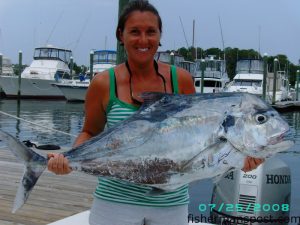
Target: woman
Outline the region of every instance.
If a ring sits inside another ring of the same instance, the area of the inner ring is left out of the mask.
[[[195,92],[191,75],[185,70],[178,68],[171,69],[170,65],[155,61],[154,56],[159,46],[162,32],[162,23],[158,12],[148,1],[131,1],[120,16],[116,33],[116,38],[124,45],[127,55],[127,61],[108,71],[103,72],[94,77],[87,92],[85,106],[85,122],[82,130],[75,142],[75,146],[79,145],[103,131],[105,125],[110,127],[125,119],[135,112],[143,102],[139,95],[144,92],[156,92],[190,94]],[[189,200],[188,193],[188,186],[186,185],[174,191],[155,196],[146,195],[152,188],[107,178],[99,178],[99,183],[94,194],[95,197],[90,216],[90,225],[115,225],[119,224],[126,225],[140,224],[155,225],[182,225],[187,224],[188,209],[187,205]],[[48,169],[58,174],[66,174],[71,172],[66,158],[59,154],[49,154]]]

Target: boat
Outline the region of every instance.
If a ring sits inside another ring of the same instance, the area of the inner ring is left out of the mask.
[[[0,76],[8,75],[9,76],[13,75],[14,71],[13,73],[13,67],[11,61],[8,57],[3,56],[2,59],[2,67],[0,69]]]
[[[279,102],[288,100],[292,99],[290,91],[289,82],[288,77],[285,71],[277,71],[276,82],[275,101],[275,102]],[[273,97],[273,89],[274,73],[268,73],[267,78],[267,86],[266,88],[268,92],[267,94],[267,98],[268,102],[272,103]]]
[[[177,53],[166,51],[157,51],[154,57],[154,58],[156,61],[160,61],[167,64],[174,64],[176,66],[180,66],[180,64],[184,61],[184,57],[180,55]]]
[[[237,61],[236,70],[236,74],[233,79],[233,81],[228,84],[225,90],[227,92],[246,92],[257,95],[261,97],[262,97],[263,93],[263,72],[264,74],[263,60],[257,59],[246,59],[244,60],[239,60]]]
[[[192,76],[193,77],[197,76],[196,75],[196,68],[197,64],[195,62],[184,60],[185,61],[180,61],[178,66],[188,71]]]
[[[29,67],[26,67],[21,74],[20,95],[21,98],[29,98],[34,99],[38,98],[55,99],[64,99],[64,94],[52,83],[57,82],[63,80],[70,79],[70,70],[68,66],[72,54],[71,50],[60,48],[54,47],[50,45],[45,46],[47,47],[41,47],[35,48],[33,60]],[[19,87],[18,83],[19,81],[19,76],[15,75],[4,75],[0,77],[0,82],[3,89],[7,97],[18,97]]]
[[[10,59],[7,57],[2,56],[2,62],[0,66],[0,76],[12,76],[14,73],[12,64]],[[1,82],[0,84],[0,96],[5,96],[5,94],[1,86]]]
[[[247,59],[245,60],[238,60],[236,67],[236,74],[233,79],[233,81],[228,84],[225,89],[226,92],[246,92],[257,95],[262,98],[263,94],[264,64],[262,59]],[[290,99],[289,88],[289,84],[288,77],[284,71],[277,71],[276,76],[276,81],[275,102],[278,102]],[[273,93],[274,73],[267,72],[266,81],[266,99],[269,103],[273,103]]]
[[[87,89],[89,86],[91,77],[90,74],[90,69],[89,71],[88,69],[87,74],[81,74],[78,79],[67,80],[63,80],[62,82],[55,83],[55,84],[60,90],[63,94],[67,101],[84,101]],[[96,50],[98,51],[94,51],[93,60],[93,75],[94,75],[115,66],[116,64],[116,60],[117,52],[112,50]]]
[[[49,224],[47,225],[89,225],[89,219],[90,211],[88,210],[79,213],[62,219]],[[204,225],[214,225],[210,223],[203,223],[199,221],[195,222],[188,222],[189,225],[195,224]],[[144,224],[143,222],[142,224]]]
[[[227,83],[230,81],[228,75],[226,71],[226,64],[225,60],[221,59],[216,59],[215,55],[210,55],[204,59],[200,59],[196,60],[196,72],[194,77],[193,77],[195,89],[197,93],[201,93],[201,87],[202,73],[201,66],[203,62],[205,66],[204,73],[204,78],[203,93],[211,93],[222,92],[224,89]]]

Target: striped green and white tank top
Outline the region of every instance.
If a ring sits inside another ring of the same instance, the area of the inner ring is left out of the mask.
[[[95,191],[94,196],[101,199],[121,203],[132,204],[136,205],[156,207],[164,207],[182,205],[189,203],[188,186],[189,185],[185,185],[172,192],[166,192],[160,195],[150,196],[146,194],[153,189],[147,186],[135,184],[120,180],[100,177],[99,180],[98,185]],[[108,106],[106,111],[107,115],[107,126],[111,127],[125,119],[137,111],[139,107],[126,103],[118,99],[116,95],[116,87],[115,76],[113,68],[109,69],[110,85],[110,97]],[[177,77],[176,68],[175,66],[171,66],[171,77],[172,83],[173,93],[179,93]]]

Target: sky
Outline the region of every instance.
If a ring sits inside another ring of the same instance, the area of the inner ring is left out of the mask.
[[[194,35],[194,45],[205,49],[215,47],[223,49],[223,42],[225,47],[236,47],[240,49],[254,49],[262,54],[266,53],[270,55],[285,54],[292,63],[298,64],[300,57],[300,0],[149,0],[158,10],[163,20],[162,46],[159,50],[171,50],[191,46]],[[58,47],[72,49],[74,60],[79,65],[89,65],[89,52],[94,49],[116,49],[115,29],[117,24],[118,10],[118,0],[0,0],[0,53],[10,58],[14,64],[18,62],[18,52],[23,51],[23,64],[31,64],[34,48],[44,46],[48,44]],[[195,21],[195,31],[193,35],[193,21]]]

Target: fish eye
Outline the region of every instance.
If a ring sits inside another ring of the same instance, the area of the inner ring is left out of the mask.
[[[261,114],[257,114],[255,117],[256,123],[257,121],[260,125],[261,124],[265,123],[268,119],[266,115]]]

